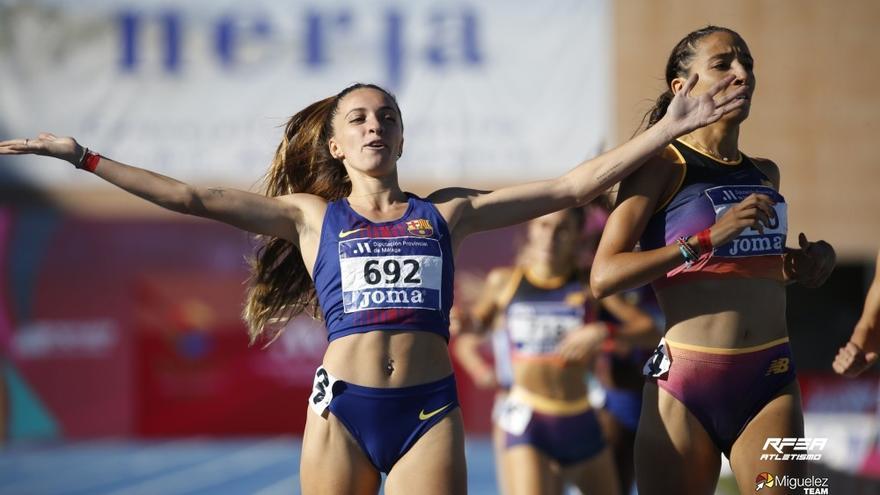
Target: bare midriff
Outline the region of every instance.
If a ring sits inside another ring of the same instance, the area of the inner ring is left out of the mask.
[[[516,360],[513,364],[513,383],[535,394],[552,399],[565,401],[580,399],[586,395],[587,389],[584,379],[586,368],[579,364],[565,364],[560,358],[552,360],[542,359],[528,359]]]
[[[785,286],[779,281],[760,278],[728,278],[730,279],[698,280],[667,286],[657,290],[657,297],[666,318],[666,338],[674,343],[688,344],[713,348],[742,349],[760,345],[787,337],[785,309],[786,303]]]
[[[453,372],[446,341],[442,336],[430,332],[410,331],[373,331],[366,333],[354,334],[339,338],[330,343],[324,356],[323,366],[333,375],[342,380],[362,386],[378,388],[398,388],[433,382],[446,377]]]

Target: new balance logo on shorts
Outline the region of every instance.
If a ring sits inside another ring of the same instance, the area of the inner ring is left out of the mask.
[[[789,369],[790,359],[786,357],[771,360],[765,376],[776,374],[781,374],[786,373]]]

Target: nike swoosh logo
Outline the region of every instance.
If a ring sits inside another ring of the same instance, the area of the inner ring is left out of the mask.
[[[429,413],[425,413],[423,408],[419,414],[419,419],[424,421],[438,414],[448,408],[452,403],[449,403]]]
[[[344,238],[352,234],[359,232],[363,230],[366,230],[366,228],[358,228],[360,229],[356,229],[347,231],[340,231],[339,234],[339,238]]]

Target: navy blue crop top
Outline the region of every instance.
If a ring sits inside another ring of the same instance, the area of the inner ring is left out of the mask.
[[[345,198],[329,203],[324,217],[317,257],[313,271],[314,283],[330,341],[347,335],[378,330],[408,330],[432,332],[449,339],[449,312],[452,305],[454,268],[450,235],[446,222],[432,203],[408,193],[408,208],[401,218],[389,222],[374,223],[355,212]]]
[[[528,269],[518,268],[512,279],[506,311],[506,330],[509,336],[511,356],[512,360],[561,359],[558,350],[559,345],[569,333],[582,327],[585,322],[595,321],[595,309],[592,305],[592,300],[587,296],[584,278],[580,273],[574,272],[568,276],[546,281],[535,278],[529,275]]]

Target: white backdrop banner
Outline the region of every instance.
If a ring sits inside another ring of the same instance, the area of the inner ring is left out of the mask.
[[[0,138],[27,137],[43,130],[77,137],[80,142],[108,156],[187,181],[254,184],[266,169],[288,117],[309,103],[335,93],[353,82],[374,82],[397,94],[405,122],[406,148],[399,165],[402,183],[460,184],[520,181],[550,177],[597,153],[610,126],[610,46],[611,12],[608,0],[560,0],[544,2],[517,0],[426,1],[249,1],[191,0],[186,2],[69,0],[0,1]],[[0,160],[0,182],[16,176],[54,187],[95,185],[94,179],[45,158],[15,158]]]

